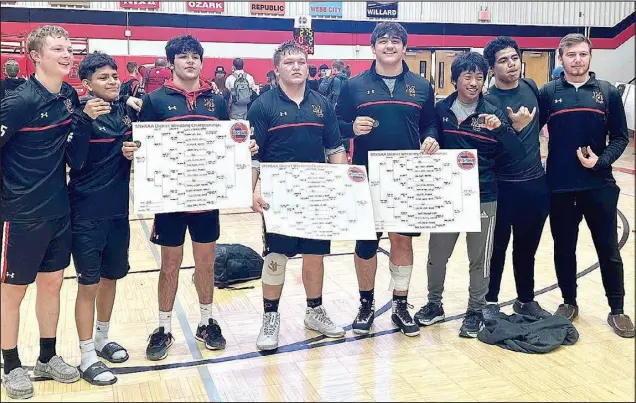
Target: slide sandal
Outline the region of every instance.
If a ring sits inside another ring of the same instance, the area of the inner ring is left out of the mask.
[[[107,372],[112,372],[103,362],[99,361],[90,366],[87,370],[83,372],[80,369],[80,374],[83,379],[90,384],[96,386],[107,386],[115,384],[117,380],[116,376],[112,381],[99,381],[95,379],[98,375]]]
[[[117,364],[122,363],[128,360],[129,356],[126,350],[122,346],[117,343],[113,342],[109,342],[109,343],[105,345],[101,351],[96,351],[97,357],[103,358],[112,363]],[[126,356],[120,359],[114,359],[113,357],[115,353],[121,351],[126,351]]]

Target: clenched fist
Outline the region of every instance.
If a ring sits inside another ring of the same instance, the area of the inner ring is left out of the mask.
[[[104,115],[110,113],[111,109],[111,104],[99,98],[93,98],[86,103],[83,111],[90,117],[94,120],[98,118],[99,116]]]

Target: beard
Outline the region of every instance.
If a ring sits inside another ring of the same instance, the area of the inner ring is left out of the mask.
[[[574,68],[570,67],[565,69],[568,75],[578,77],[587,75],[590,69],[590,65],[588,64],[587,66],[583,66]]]

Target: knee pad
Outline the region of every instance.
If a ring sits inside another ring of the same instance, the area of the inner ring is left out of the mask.
[[[377,250],[379,245],[379,240],[363,240],[359,241],[356,241],[355,254],[360,258],[366,260],[372,259],[377,254]]]
[[[277,253],[270,253],[265,256],[262,273],[262,282],[267,285],[284,285],[285,277],[286,266],[288,259],[285,255]]]
[[[389,261],[389,267],[391,275],[391,281],[390,290],[401,291],[401,292],[408,291],[413,268],[413,265],[405,266],[398,266]]]

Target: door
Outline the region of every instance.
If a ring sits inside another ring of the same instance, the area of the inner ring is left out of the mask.
[[[420,76],[429,80],[431,79],[432,51],[428,50],[417,50],[413,51],[407,51],[405,59],[410,71],[420,75]]]
[[[450,95],[455,89],[451,82],[451,65],[457,55],[458,55],[464,52],[460,50],[435,50],[435,61],[436,65],[434,81],[435,81],[435,86],[436,95],[443,97]]]
[[[544,84],[548,82],[550,73],[549,68],[550,52],[526,51],[522,51],[522,76],[526,78],[530,78],[535,81],[538,87],[541,88]]]

